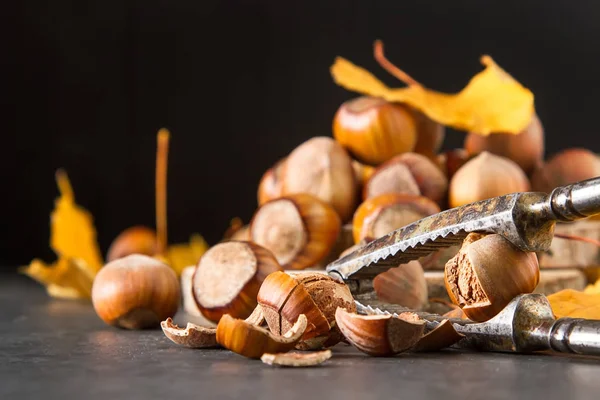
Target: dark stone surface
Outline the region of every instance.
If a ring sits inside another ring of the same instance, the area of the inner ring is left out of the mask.
[[[299,369],[274,368],[223,350],[192,350],[178,347],[165,338],[160,330],[138,332],[121,330],[104,325],[96,316],[90,303],[49,299],[43,288],[25,278],[5,275],[0,277],[0,399],[55,399],[71,398],[94,399],[164,399],[168,398],[213,399],[352,399],[356,398],[455,399],[596,399],[600,397],[600,359],[566,356],[495,354],[484,354],[450,351],[433,354],[407,354],[391,358],[371,358],[345,345],[335,346],[333,358],[319,367]],[[177,321],[185,322],[186,315],[178,315]]]

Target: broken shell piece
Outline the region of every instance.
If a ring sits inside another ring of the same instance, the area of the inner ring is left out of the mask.
[[[332,354],[331,349],[322,351],[306,353],[282,353],[274,354],[266,353],[262,355],[261,360],[264,364],[288,367],[304,367],[315,366],[320,364],[331,358]]]
[[[282,336],[273,335],[268,330],[252,324],[244,320],[234,318],[226,313],[220,320],[216,330],[216,336],[217,342],[226,348],[236,353],[249,358],[258,359],[265,353],[281,353],[290,351],[301,338],[307,326],[307,320],[305,315],[300,315],[291,329]]]
[[[188,323],[185,329],[178,326],[173,322],[172,318],[168,318],[161,322],[161,327],[166,337],[176,344],[191,348],[213,348],[219,346],[216,340],[216,329],[199,326],[192,323]]]
[[[447,319],[442,321],[439,325],[419,339],[413,350],[419,352],[436,351],[450,346],[462,339],[464,336],[456,331],[452,323]]]
[[[415,345],[422,336],[425,328],[425,322],[415,317],[407,318],[411,321],[389,315],[361,315],[347,312],[344,308],[338,308],[336,312],[336,322],[345,338],[353,345],[361,351],[372,356],[390,356],[408,350]]]
[[[261,287],[258,296],[258,303],[263,307],[263,311],[271,332],[278,334],[285,333],[301,314],[307,315],[308,327],[301,341],[296,348],[300,350],[313,350],[331,346],[339,342],[341,335],[335,324],[335,312],[338,307],[342,307],[354,311],[356,306],[349,288],[343,283],[337,281],[323,273],[302,271],[304,272],[296,272],[292,275],[282,272],[276,272],[268,276]]]

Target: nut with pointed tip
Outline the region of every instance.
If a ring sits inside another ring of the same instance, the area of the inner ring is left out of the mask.
[[[342,104],[336,113],[333,123],[333,135],[336,140],[358,159],[366,163],[374,165],[387,161],[395,155],[413,150],[417,142],[417,136],[416,125],[414,116],[406,106],[400,104],[388,102],[384,99],[373,97],[358,97]]]
[[[182,328],[176,325],[170,317],[161,322],[161,327],[166,337],[176,344],[190,348],[213,348],[219,346],[216,340],[216,328],[203,327],[192,323],[187,323],[186,328]]]
[[[261,178],[259,184],[257,197],[259,206],[273,199],[280,197],[282,193],[282,184],[281,175],[285,161],[285,158],[283,158],[265,172]]]
[[[533,292],[539,281],[539,266],[537,257],[535,253],[522,251],[500,235],[496,234],[491,234],[474,241],[467,236],[470,243],[463,246],[456,256],[446,263],[444,277],[445,285],[449,296],[453,303],[460,306],[469,319],[480,322],[489,320],[499,313],[513,298],[520,294]]]
[[[108,324],[127,329],[140,329],[157,327],[161,321],[173,316],[177,311],[181,297],[179,282],[176,274],[170,267],[154,258],[144,255],[134,254],[118,259],[107,264],[99,271],[94,280],[92,290],[92,300],[95,311],[102,320]]]
[[[403,306],[415,310],[423,310],[428,304],[428,288],[424,271],[421,265],[418,261],[411,261],[408,263],[388,270],[377,275],[373,280],[373,287],[379,300],[389,303]]]
[[[366,199],[358,208],[354,215],[353,222],[353,236],[356,244],[362,240],[371,241],[387,234],[397,229],[430,215],[440,212],[439,206],[431,200],[423,196],[406,194],[390,193]]]
[[[425,196],[439,204],[443,201],[446,195],[448,187],[448,182],[442,170],[429,158],[420,154],[414,153],[405,153],[391,159],[377,168],[365,185],[363,191],[363,198],[366,199],[389,193],[409,194]]]
[[[349,312],[342,308],[338,308],[335,315],[337,324],[346,339],[359,350],[372,356],[391,356],[408,350],[415,345],[423,335],[425,327],[425,322],[416,317],[402,316],[403,318],[386,315],[361,315]]]
[[[275,335],[263,328],[241,319],[235,319],[226,313],[221,319],[216,329],[216,336],[217,342],[226,348],[236,353],[249,358],[258,359],[265,353],[281,353],[291,351],[301,338],[307,326],[307,321],[306,316],[300,315],[297,319],[296,323],[283,335]]]
[[[561,151],[552,156],[546,163],[538,167],[532,176],[531,181],[533,190],[549,193],[556,187],[562,186],[589,179],[600,175],[600,157],[589,150],[581,148],[570,148]]]
[[[352,160],[345,150],[339,143],[328,137],[315,137],[305,142],[292,151],[286,159],[281,175],[282,183],[282,195],[288,195],[302,193],[310,194],[331,205],[339,215],[343,222],[347,221],[351,217],[357,202],[357,185],[352,164]]]
[[[515,192],[525,192],[530,190],[530,184],[528,178],[520,167],[515,163],[509,159],[487,152],[483,152],[463,165],[455,174],[450,182],[449,195],[449,204],[452,208],[478,201]]]
[[[192,293],[198,307],[202,314],[208,319],[217,323],[224,314],[229,314],[235,318],[247,318],[257,306],[256,296],[265,278],[271,273],[282,269],[275,257],[270,251],[255,243],[238,241],[226,241],[218,244],[209,249],[200,259],[192,278]]]
[[[269,275],[263,284],[258,295],[258,301],[262,308],[269,328],[274,334],[279,335],[286,331],[295,322],[299,315],[304,314],[308,320],[308,327],[297,347],[301,350],[316,349],[333,346],[341,340],[341,335],[335,324],[335,311],[338,306],[344,307],[350,310],[356,310],[353,298],[347,286],[343,283],[336,281],[327,275],[321,273],[307,272],[295,272],[291,275],[281,272],[277,272]]]
[[[333,208],[326,203],[309,194],[296,194],[284,196],[266,203],[256,211],[250,224],[250,233],[252,241],[272,251],[275,256],[284,269],[304,269],[315,265],[329,254],[335,244],[341,229],[341,223],[339,217]]]
[[[132,254],[140,254],[150,256],[154,256],[157,252],[158,248],[156,232],[151,228],[144,226],[133,226],[122,231],[114,240],[111,244],[107,253],[107,263]]]
[[[537,115],[534,114],[530,123],[523,131],[518,134],[495,133],[485,136],[475,133],[470,133],[465,137],[464,147],[470,156],[478,154],[485,151],[507,158],[513,161],[521,167],[525,173],[529,175],[536,167],[542,163],[544,154],[544,129]]]
[[[307,367],[319,365],[331,358],[332,354],[331,350],[320,351],[307,353],[282,353],[274,354],[266,353],[261,356],[261,360],[264,364],[286,367]]]

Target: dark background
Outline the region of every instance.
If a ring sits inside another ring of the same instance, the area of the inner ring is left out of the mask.
[[[600,81],[600,2],[592,0],[572,2],[550,1],[322,1],[316,2],[238,1],[24,1],[4,3],[0,31],[3,41],[1,83],[3,143],[0,147],[2,179],[2,219],[0,237],[0,265],[25,265],[32,257],[55,258],[48,247],[49,217],[57,192],[53,172],[63,166],[71,178],[78,202],[93,213],[103,253],[120,230],[135,224],[154,225],[154,177],[155,133],[163,126],[172,130],[168,204],[170,242],[186,241],[192,232],[202,232],[211,244],[218,240],[234,215],[249,220],[256,206],[256,186],[264,170],[306,139],[318,135],[331,135],[331,120],[339,104],[355,95],[333,84],[328,69],[337,54],[365,67],[390,84],[396,84],[372,59],[372,42],[382,38],[389,58],[426,86],[448,92],[461,90],[471,76],[481,70],[479,55],[490,54],[502,67],[535,93],[537,111],[545,127],[547,156],[565,147],[581,146],[600,151],[597,128]],[[460,147],[464,133],[449,131],[444,148]]]

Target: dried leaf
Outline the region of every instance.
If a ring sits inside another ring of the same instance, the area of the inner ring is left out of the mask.
[[[517,134],[526,128],[534,114],[534,94],[524,87],[501,68],[488,56],[483,56],[480,61],[486,68],[472,78],[468,84],[457,94],[440,93],[423,87],[394,66],[389,67],[395,69],[396,74],[409,85],[403,88],[389,88],[366,70],[353,64],[344,58],[338,57],[330,69],[336,83],[349,90],[372,96],[383,98],[391,102],[405,103],[421,111],[434,121],[458,129],[478,133],[485,136],[494,132],[510,133]]]
[[[83,261],[62,257],[57,261],[50,265],[45,264],[42,260],[34,259],[29,266],[23,267],[19,271],[46,286],[47,291],[50,296],[60,298],[81,298],[90,299],[94,274],[91,274],[89,268],[85,265]]]
[[[75,203],[73,191],[65,171],[59,170],[56,174],[57,183],[61,196],[55,201],[55,208],[51,214],[51,231],[50,246],[58,256],[58,260],[51,264],[47,264],[38,259],[34,259],[29,266],[20,268],[20,272],[43,284],[50,296],[60,298],[78,298],[90,299],[93,279],[103,263],[96,237],[96,233],[91,214],[86,210]]]
[[[167,248],[166,263],[171,266],[180,277],[182,270],[189,266],[197,264],[203,254],[205,253],[209,246],[202,236],[198,234],[193,234],[190,238],[189,243],[174,244]]]
[[[95,274],[103,266],[103,261],[96,237],[96,231],[93,222],[93,218],[89,212],[75,203],[74,194],[66,173],[60,169],[56,174],[57,185],[61,194],[55,204],[55,208],[51,214],[51,235],[50,244],[55,253],[61,257],[81,260],[85,262],[85,266],[91,274]]]
[[[600,319],[600,293],[589,292],[587,293],[569,289],[565,289],[548,296],[553,312],[557,318],[567,317],[593,319]]]
[[[590,284],[584,289],[584,293],[589,294],[600,294],[600,279],[598,279],[594,284]]]

